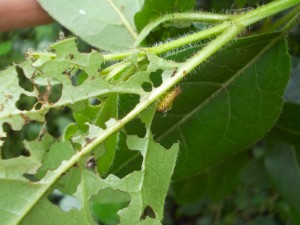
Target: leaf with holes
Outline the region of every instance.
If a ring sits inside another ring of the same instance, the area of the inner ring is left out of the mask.
[[[102,55],[97,52],[93,51],[89,54],[79,53],[76,47],[75,39],[67,39],[61,42],[54,44],[49,48],[57,53],[55,54],[50,54],[34,56],[18,66],[14,66],[0,73],[1,88],[0,103],[1,107],[0,116],[0,134],[1,140],[7,136],[3,129],[2,124],[7,123],[11,126],[13,130],[20,130],[23,126],[31,121],[44,122],[46,116],[50,109],[65,106],[71,106],[77,104],[75,107],[80,108],[79,102],[86,101],[93,98],[119,92],[135,94],[142,96],[150,94],[142,89],[142,84],[150,79],[147,78],[147,72],[139,72],[124,82],[118,85],[113,85],[104,80],[100,75],[103,59]],[[23,96],[34,99],[33,103],[30,108],[25,110],[18,103]],[[27,81],[28,87],[20,86],[22,79]]]
[[[173,146],[167,150],[158,144],[154,142],[150,128],[155,109],[153,107],[140,115],[141,120],[146,127],[145,137],[127,136],[127,144],[129,149],[139,151],[143,157],[142,167],[141,171],[136,171],[121,179],[111,174],[105,179],[101,179],[95,172],[95,168],[90,165],[91,161],[89,156],[83,156],[82,152],[76,152],[69,141],[61,142],[54,142],[52,138],[46,134],[41,138],[26,144],[31,156],[5,160],[0,160],[1,171],[7,171],[0,174],[2,206],[0,212],[1,220],[6,224],[73,224],[77,223],[84,224],[96,224],[90,210],[91,206],[95,208],[100,207],[103,201],[111,204],[116,204],[113,196],[120,196],[125,202],[117,205],[120,211],[120,224],[160,224],[163,217],[164,202],[177,157],[178,145]],[[78,207],[66,211],[51,203],[50,199],[54,189],[72,196]],[[94,127],[90,127],[91,137],[105,133],[107,131]],[[49,171],[39,180],[31,180],[38,173]],[[106,129],[110,129],[114,122],[106,123]],[[104,194],[113,197],[103,199]],[[50,150],[46,153],[42,153],[46,149]],[[26,193],[26,199],[22,197]],[[43,166],[40,168],[42,160]],[[74,186],[70,185],[71,181]]]
[[[262,137],[270,130],[280,114],[282,107],[282,96],[288,80],[290,71],[290,60],[286,48],[286,43],[276,33],[237,40],[224,50],[216,54],[214,59],[197,69],[195,73],[181,83],[182,92],[173,104],[172,110],[168,111],[166,117],[162,112],[156,115],[152,128],[157,140],[167,147],[171,145],[175,140],[179,139],[181,151],[174,175],[176,190],[180,190],[187,182],[197,183],[197,179],[192,179],[208,168],[246,148]],[[171,57],[182,60],[195,50],[195,48],[187,49]]]

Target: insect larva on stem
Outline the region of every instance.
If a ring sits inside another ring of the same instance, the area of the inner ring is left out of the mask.
[[[179,86],[174,87],[171,91],[167,93],[159,103],[156,110],[159,112],[162,112],[168,109],[172,104],[175,99],[182,91],[181,87]]]

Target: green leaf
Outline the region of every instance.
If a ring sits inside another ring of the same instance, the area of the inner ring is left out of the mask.
[[[300,213],[300,198],[299,194],[300,186],[300,173],[299,166],[296,154],[294,148],[290,145],[279,143],[275,143],[269,145],[267,153],[265,157],[265,164],[267,172],[269,176],[275,187],[278,191],[289,204],[295,209],[298,214]]]
[[[56,55],[47,53],[37,54],[32,54],[31,58],[24,62],[19,67],[13,66],[4,71],[0,72],[0,88],[6,92],[0,93],[0,138],[7,137],[2,126],[5,123],[9,123],[13,130],[20,130],[22,126],[32,121],[45,122],[45,116],[50,109],[59,107],[77,105],[75,106],[79,111],[80,105],[84,109],[87,103],[82,103],[92,98],[119,92],[137,94],[141,96],[150,94],[143,90],[142,85],[145,81],[148,81],[147,72],[139,72],[132,76],[125,82],[118,85],[113,85],[104,80],[100,75],[103,59],[102,55],[94,51],[88,54],[78,52],[74,39],[66,39],[61,42],[53,44],[50,48],[56,51]],[[31,110],[25,111],[17,107],[17,104],[21,95],[34,98],[36,103]],[[33,90],[27,90],[21,87],[19,76],[22,72]],[[83,73],[87,78],[80,84],[76,83],[78,75]],[[51,100],[51,95],[57,95],[55,101]],[[56,91],[55,86],[61,87],[60,93]],[[0,146],[3,142],[1,138]]]
[[[178,1],[170,0],[166,0],[162,1],[156,0],[145,0],[144,6],[143,7],[141,11],[136,14],[134,18],[137,29],[140,31],[150,22],[160,16],[173,12],[179,12],[191,10],[194,8],[195,4],[195,0],[176,0]]]
[[[289,103],[285,103],[283,109],[283,111],[278,121],[275,125],[271,132],[268,134],[267,139],[275,141],[282,141],[290,144],[295,146],[298,149],[300,149],[300,123],[299,119],[300,111],[300,106],[295,104]]]
[[[156,139],[165,146],[169,146],[178,139],[181,144],[180,149],[181,153],[176,168],[174,177],[175,185],[183,185],[184,181],[198,175],[206,169],[246,148],[265,135],[271,128],[281,113],[283,91],[289,78],[290,66],[290,60],[286,50],[285,41],[280,39],[278,34],[266,34],[268,35],[256,36],[237,40],[224,50],[217,53],[211,61],[195,71],[196,72],[181,83],[182,93],[175,101],[172,109],[166,113],[157,113],[152,126]],[[176,60],[183,60],[197,48],[195,47],[176,55]],[[274,61],[281,66],[274,67]]]
[[[215,201],[219,201],[227,195],[234,190],[239,183],[240,179],[239,175],[241,170],[244,166],[248,159],[248,152],[241,152],[233,157],[226,160],[215,166],[209,170],[207,176],[209,180],[208,183],[208,195],[211,199]]]
[[[204,196],[208,196],[211,200],[215,201],[219,201],[235,189],[240,182],[240,173],[242,169],[248,160],[247,152],[242,152],[230,158],[225,160],[209,169],[195,176],[191,179],[185,179],[182,183],[178,182],[174,185],[174,197],[176,201],[181,204],[189,203],[194,202]]]
[[[114,160],[117,143],[118,133],[114,133],[116,134],[111,135],[105,142],[101,144],[101,146],[104,150],[104,154],[100,156],[98,160],[97,161],[97,167],[99,174],[103,176],[107,175],[108,172]],[[99,126],[103,126],[105,121],[107,121],[110,117],[117,118],[118,118],[118,95],[114,94],[113,94],[105,101],[104,105],[99,113],[100,113],[100,115],[97,119],[96,124]]]
[[[117,212],[120,216],[120,224],[160,224],[163,216],[164,203],[176,161],[178,150],[178,145],[173,145],[168,151],[154,141],[150,129],[156,107],[151,107],[140,115],[141,120],[145,125],[147,131],[145,137],[127,136],[127,143],[129,150],[139,151],[143,158],[141,171],[136,171],[121,179],[111,174],[105,179],[101,179],[87,163],[90,156],[84,156],[81,151],[76,151],[69,141],[74,140],[84,148],[96,137],[103,135],[117,122],[112,118],[106,121],[107,114],[111,109],[100,108],[103,114],[94,121],[89,121],[95,114],[91,106],[86,105],[87,101],[79,100],[71,106],[78,110],[75,114],[79,112],[82,106],[87,111],[86,117],[77,118],[79,129],[72,134],[73,127],[70,131],[72,138],[68,140],[56,142],[46,133],[31,142],[25,142],[31,157],[21,156],[17,158],[6,160],[0,159],[1,172],[0,183],[3,188],[1,194],[0,215],[4,224],[40,224],[46,220],[45,224],[95,224],[90,205],[94,195],[107,188],[129,194],[131,199],[129,207]],[[43,78],[56,78],[55,82],[71,83],[70,79],[65,81],[62,73],[58,74],[48,71],[47,63],[57,65],[55,69],[63,70],[65,58],[72,54],[71,60],[78,56],[76,52],[63,54],[61,50],[70,44],[68,39],[64,44],[54,46],[58,51],[55,59],[51,57],[41,58],[34,62],[41,66],[44,77],[37,73],[35,77],[27,64],[25,75],[31,74],[34,82],[37,78],[38,83],[43,85]],[[66,212],[50,202],[48,198],[55,188],[76,198],[81,207]],[[142,82],[147,78],[139,78],[134,82],[134,77],[124,83],[133,90],[137,83]],[[90,67],[84,70],[88,73],[97,71],[93,60],[89,60]],[[108,107],[116,103],[116,97],[106,101]],[[84,69],[84,64],[80,61],[76,65]],[[93,122],[87,124],[87,130],[83,125],[84,121]],[[33,111],[23,112],[34,114],[39,112]],[[76,96],[81,93],[67,93]],[[86,134],[79,134],[86,129]],[[57,106],[55,102],[50,106]],[[69,185],[71,180],[74,186]],[[26,200],[22,197],[25,193]],[[97,204],[97,198],[93,203]],[[72,168],[75,163],[76,167]]]
[[[46,0],[40,0],[38,1],[41,5],[54,19],[93,46],[97,47],[104,50],[112,51],[128,49],[132,47],[137,35],[134,25],[133,17],[137,11],[139,11],[143,3],[143,0],[125,0],[121,1],[111,0],[99,0],[95,1],[91,0],[83,2],[79,0],[60,1],[58,0],[50,2]]]

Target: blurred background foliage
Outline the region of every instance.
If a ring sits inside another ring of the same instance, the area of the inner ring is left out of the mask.
[[[292,74],[284,97],[286,103],[281,117],[267,137],[240,154],[210,169],[208,177],[199,177],[199,186],[195,187],[195,191],[203,192],[202,197],[189,204],[178,204],[172,197],[172,188],[167,199],[164,225],[172,225],[273,225],[285,225],[300,224],[300,216],[299,212],[300,204],[300,174],[298,165],[300,157],[300,26],[299,23],[288,36],[289,49],[292,60]],[[58,39],[60,30],[67,36],[73,35],[56,23],[48,25],[0,33],[0,69],[2,70],[11,65],[22,61],[26,52],[31,49],[42,50]],[[30,124],[20,131],[13,131],[8,127],[4,128],[9,134],[1,153],[3,158],[9,158],[21,154],[27,154],[21,141],[23,139],[31,140],[37,137],[43,128],[38,124]],[[247,9],[270,1],[242,0],[198,0],[196,8],[204,10],[223,13],[247,10]],[[73,119],[70,111],[66,110],[62,112],[53,110],[49,114],[47,128],[52,135],[57,136],[61,135],[64,129]],[[99,211],[99,206],[95,206],[95,218],[108,216],[102,220],[104,224],[116,224],[116,213],[119,209],[119,205],[113,205],[109,213],[103,213],[103,209]],[[168,33],[164,33],[163,39],[168,39],[171,35],[185,33],[189,27],[182,29],[175,28]],[[91,46],[79,40],[78,44],[81,51],[90,51]],[[159,41],[159,32],[153,32],[148,39],[149,43]],[[290,165],[280,165],[280,161],[284,158],[291,161]],[[23,106],[32,105],[28,99],[24,99]],[[266,20],[260,25],[259,29],[270,21]],[[58,196],[53,202],[58,202],[62,199]],[[7,151],[13,148],[15,152]]]

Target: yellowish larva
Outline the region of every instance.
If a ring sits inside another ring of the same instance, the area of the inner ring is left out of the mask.
[[[156,110],[159,112],[162,112],[168,109],[171,105],[175,99],[182,91],[181,87],[179,86],[177,86],[174,88],[164,96],[164,97],[159,103]]]

